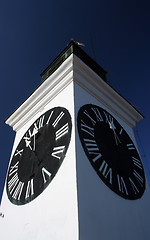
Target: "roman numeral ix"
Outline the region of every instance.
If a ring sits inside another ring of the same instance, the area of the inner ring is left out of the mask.
[[[14,173],[18,171],[18,167],[19,161],[15,164],[16,165],[10,166],[9,176],[13,175]]]
[[[56,134],[56,140],[57,140],[63,136],[67,133],[68,133],[68,123],[67,123],[63,126],[58,130],[57,130],[55,134]]]

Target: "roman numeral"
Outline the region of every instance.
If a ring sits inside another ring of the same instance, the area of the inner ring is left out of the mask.
[[[43,117],[42,115],[38,121],[38,129],[42,128],[44,124],[44,120],[45,116],[44,114]]]
[[[15,156],[17,156],[19,153],[20,157],[22,154],[21,154],[23,151],[23,149],[19,150],[16,150]]]
[[[24,184],[23,182],[19,181],[19,182],[12,196],[14,199],[20,200],[20,199],[22,192]]]
[[[123,128],[121,128],[119,134],[121,135],[123,131]]]
[[[33,195],[34,193],[33,183],[33,179],[32,179],[28,181],[27,186],[25,197],[25,199],[26,199]]]
[[[103,112],[105,116],[106,124],[108,122],[109,123],[111,119],[112,119],[110,115],[108,115],[105,111]]]
[[[58,146],[60,147],[55,147],[54,146],[53,151],[51,155],[56,158],[60,159],[65,148],[65,146]]]
[[[100,154],[99,149],[95,140],[88,139],[84,139],[84,142],[90,155],[97,155],[91,160],[94,162],[100,158],[101,156],[102,158],[101,152]]]
[[[97,124],[96,123],[96,121],[91,117],[87,111],[86,109],[83,113],[90,119],[93,125]]]
[[[49,122],[52,116],[54,111],[51,111],[51,112],[46,123],[47,124],[49,124]]]
[[[134,175],[137,180],[142,187],[143,185],[144,180],[139,173],[137,173],[137,172],[134,168],[133,173]]]
[[[15,173],[15,174],[8,182],[8,189],[10,193],[11,196],[12,194],[12,198],[19,200],[20,200],[21,195],[24,184],[23,182],[19,181],[19,179],[17,173]]]
[[[13,175],[17,170],[18,172],[18,168],[19,160],[16,164],[10,167],[9,176]]]
[[[97,108],[93,108],[92,106],[91,110],[92,109],[96,116],[97,120],[98,121],[102,122],[103,120],[103,118],[101,114]]]
[[[68,123],[65,124],[65,125],[60,128],[60,129],[56,131],[56,140],[57,140],[67,133],[68,131]]]
[[[27,137],[27,133],[26,135],[23,139],[25,140],[26,147],[27,147],[31,148],[29,149],[32,150],[32,148],[30,144],[31,142],[30,137]]]
[[[94,128],[92,127],[90,127],[86,124],[85,123],[82,119],[81,122],[81,130],[87,133],[91,136],[94,137]]]
[[[17,173],[15,173],[15,174],[8,182],[8,188],[11,195],[14,190],[19,181]]]
[[[112,184],[112,169],[110,168],[109,167],[107,163],[106,163],[104,159],[103,161],[99,169],[99,170],[105,178],[109,178],[109,183]]]
[[[28,139],[28,140],[32,137],[32,133],[30,129],[29,129],[27,133],[26,134],[26,139]]]
[[[126,194],[127,196],[128,194],[128,193],[125,182],[123,178],[124,177],[122,177],[118,175],[117,174],[117,179],[118,183],[119,191]]]
[[[133,190],[135,194],[139,193],[139,191],[135,184],[131,178],[129,178],[129,180],[133,189]]]
[[[44,121],[45,115],[41,116],[34,124],[34,128],[31,136],[33,136],[38,133],[38,130],[43,127],[44,123]]]
[[[132,158],[134,165],[141,169],[142,169],[142,165],[140,160],[134,157],[132,157]]]
[[[126,144],[126,145],[128,149],[129,150],[134,150],[135,148],[133,144],[134,143],[129,143],[131,144]]]
[[[53,127],[57,127],[56,126],[61,119],[64,115],[64,112],[61,112],[57,117],[53,123],[52,124]]]
[[[51,177],[51,173],[46,169],[43,167],[42,170],[42,174],[44,181],[45,184],[47,182],[46,177],[46,175],[49,179]]]

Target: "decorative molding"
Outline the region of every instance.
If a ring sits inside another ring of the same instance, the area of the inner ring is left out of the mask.
[[[74,81],[87,91],[93,96],[97,99],[105,106],[109,109],[116,115],[124,121],[131,127],[135,127],[136,123],[143,119],[143,116],[126,100],[118,93],[107,83],[102,79],[92,70],[76,56],[74,54]]]
[[[75,54],[71,54],[61,65],[58,69],[43,82],[30,96],[6,121],[6,124],[10,125],[13,129],[13,130],[17,131],[32,118],[36,113],[40,111],[54,98],[65,88],[73,81],[74,81],[102,103],[105,106],[118,116],[124,121],[131,127],[133,128],[136,124],[139,121],[144,117],[130,104],[120,95],[107,83],[100,77],[79,58]]]
[[[10,125],[13,129],[15,131],[17,131],[38,112],[42,110],[47,104],[49,102],[59,94],[69,83],[73,81],[73,57],[71,54],[71,56],[67,58],[65,62],[63,62],[61,66],[34,91],[30,96],[13,114],[6,120],[6,124]]]

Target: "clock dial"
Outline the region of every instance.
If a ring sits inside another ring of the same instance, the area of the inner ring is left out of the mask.
[[[55,176],[65,157],[69,144],[71,136],[71,130],[72,126],[71,121],[71,117],[68,111],[64,108],[60,107],[56,107],[48,111],[38,118],[30,127],[24,135],[16,149],[9,167],[7,178],[7,194],[10,201],[15,204],[20,205],[25,204],[31,201],[37,197],[45,189]]]
[[[113,116],[105,110],[96,105],[88,104],[80,108],[77,119],[78,131],[81,143],[84,150],[88,159],[98,175],[105,184],[112,190],[120,196],[126,199],[134,200],[135,199],[141,198],[145,190],[145,177],[143,168],[141,160],[139,155],[133,142],[125,130]]]

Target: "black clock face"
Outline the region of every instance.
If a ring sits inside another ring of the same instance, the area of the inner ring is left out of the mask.
[[[10,201],[15,204],[20,205],[25,204],[31,201],[37,197],[48,185],[52,180],[56,174],[63,161],[68,148],[71,136],[71,130],[72,126],[71,121],[71,117],[68,111],[64,108],[60,107],[56,107],[48,111],[41,116],[35,121],[24,135],[22,139],[17,147],[12,159],[8,172],[7,179],[7,194]]]
[[[145,190],[145,177],[143,167],[138,153],[135,146],[130,138],[126,132],[123,128],[114,117],[105,110],[95,105],[87,104],[80,108],[78,115],[77,123],[78,127],[78,131],[82,146],[85,152],[88,159],[98,175],[105,184],[112,190],[120,196],[126,199],[134,200],[135,199],[141,198]]]

